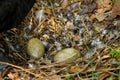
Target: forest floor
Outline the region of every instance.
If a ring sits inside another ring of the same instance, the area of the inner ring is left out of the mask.
[[[22,23],[19,28],[14,28],[5,32],[2,33],[3,38],[5,42],[0,44],[1,48],[1,50],[3,50],[7,53],[8,57],[11,62],[9,63],[4,62],[0,62],[2,64],[8,65],[2,72],[1,70],[1,74],[0,78],[6,80],[119,80],[120,78],[120,22],[120,0],[112,0],[114,1],[108,0],[37,0],[37,1],[26,18]],[[45,47],[45,52],[43,56],[39,59],[34,59],[30,57],[27,53],[26,48],[27,42],[32,38],[36,38],[40,39],[43,43]],[[70,47],[74,48],[80,52],[80,57],[76,59],[78,60],[71,62],[73,63],[57,63],[54,61],[54,57],[55,53],[63,49],[68,48],[72,48]],[[8,45],[5,48],[4,45]]]

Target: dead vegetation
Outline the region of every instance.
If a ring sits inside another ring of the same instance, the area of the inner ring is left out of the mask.
[[[111,49],[118,50],[120,49],[120,14],[119,16],[120,10],[120,4],[118,4],[117,0],[112,1],[110,0],[37,0],[37,1],[29,14],[19,28],[14,28],[5,32],[4,31],[1,35],[4,41],[5,42],[0,44],[1,48],[2,51],[3,48],[5,55],[7,55],[11,63],[1,62],[0,63],[8,65],[1,73],[1,78],[3,78],[6,80],[12,79],[13,80],[108,80],[106,79],[111,80],[110,78],[115,79],[115,80],[120,78],[119,74],[120,74],[119,58],[113,57],[112,58],[112,54]],[[80,51],[80,53],[81,57],[77,59],[77,61],[70,64],[55,63],[53,59],[54,56],[56,52],[65,48],[69,48],[72,47]],[[40,39],[43,43],[45,47],[45,54],[39,59],[33,60],[26,52],[26,45],[29,39],[33,38],[34,37]],[[118,55],[120,55],[120,52],[118,52]]]

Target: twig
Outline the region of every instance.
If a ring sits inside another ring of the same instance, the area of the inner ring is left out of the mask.
[[[40,78],[44,78],[42,79],[48,80],[48,79],[44,77],[39,74],[36,74],[31,72],[26,69],[25,69],[22,67],[18,66],[5,62],[0,62],[0,64],[3,64],[11,66],[15,68],[17,68],[26,72],[27,73],[28,73],[38,78],[39,77]]]
[[[73,76],[77,75],[85,70],[90,64],[92,62],[96,59],[94,58],[90,61],[89,62],[89,63],[84,66],[84,68],[79,71],[75,73],[69,75]],[[66,77],[66,75],[62,75],[61,77]]]

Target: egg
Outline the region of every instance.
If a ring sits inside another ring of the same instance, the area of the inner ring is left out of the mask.
[[[28,55],[29,55],[34,58],[36,59],[37,58],[41,58],[43,55],[45,51],[44,45],[43,45],[42,41],[37,38],[33,38],[29,40],[27,44],[27,51]]]
[[[54,61],[57,63],[71,63],[78,59],[80,56],[80,52],[77,50],[73,48],[66,48],[56,53],[54,57]]]

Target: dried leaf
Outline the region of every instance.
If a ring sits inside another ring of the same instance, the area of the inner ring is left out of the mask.
[[[114,3],[112,10],[112,12],[111,17],[114,18],[118,15],[120,15],[120,1],[119,0],[115,0]]]
[[[2,80],[2,72],[0,72],[0,80]]]
[[[68,0],[63,0],[62,5],[63,9],[64,8],[68,5]]]
[[[111,75],[105,72],[103,72],[100,76],[99,80],[103,80],[107,78],[107,77]]]
[[[13,80],[20,80],[18,77],[18,73],[11,73],[11,71],[8,75],[9,78]]]
[[[70,68],[70,72],[74,72],[72,73],[77,72],[78,72],[82,69],[83,69],[84,66],[73,66]]]
[[[51,9],[46,7],[45,9],[45,13],[49,15],[51,15],[52,14]]]
[[[113,2],[110,0],[98,0],[96,1],[98,5],[98,8],[97,13],[103,13],[111,9],[112,7],[111,3]]]
[[[80,38],[80,36],[76,34],[73,39],[73,41],[78,41]]]
[[[103,13],[99,14],[101,13],[96,13],[96,15],[95,15],[97,20],[100,21],[104,20],[105,19],[107,15],[106,15]]]

